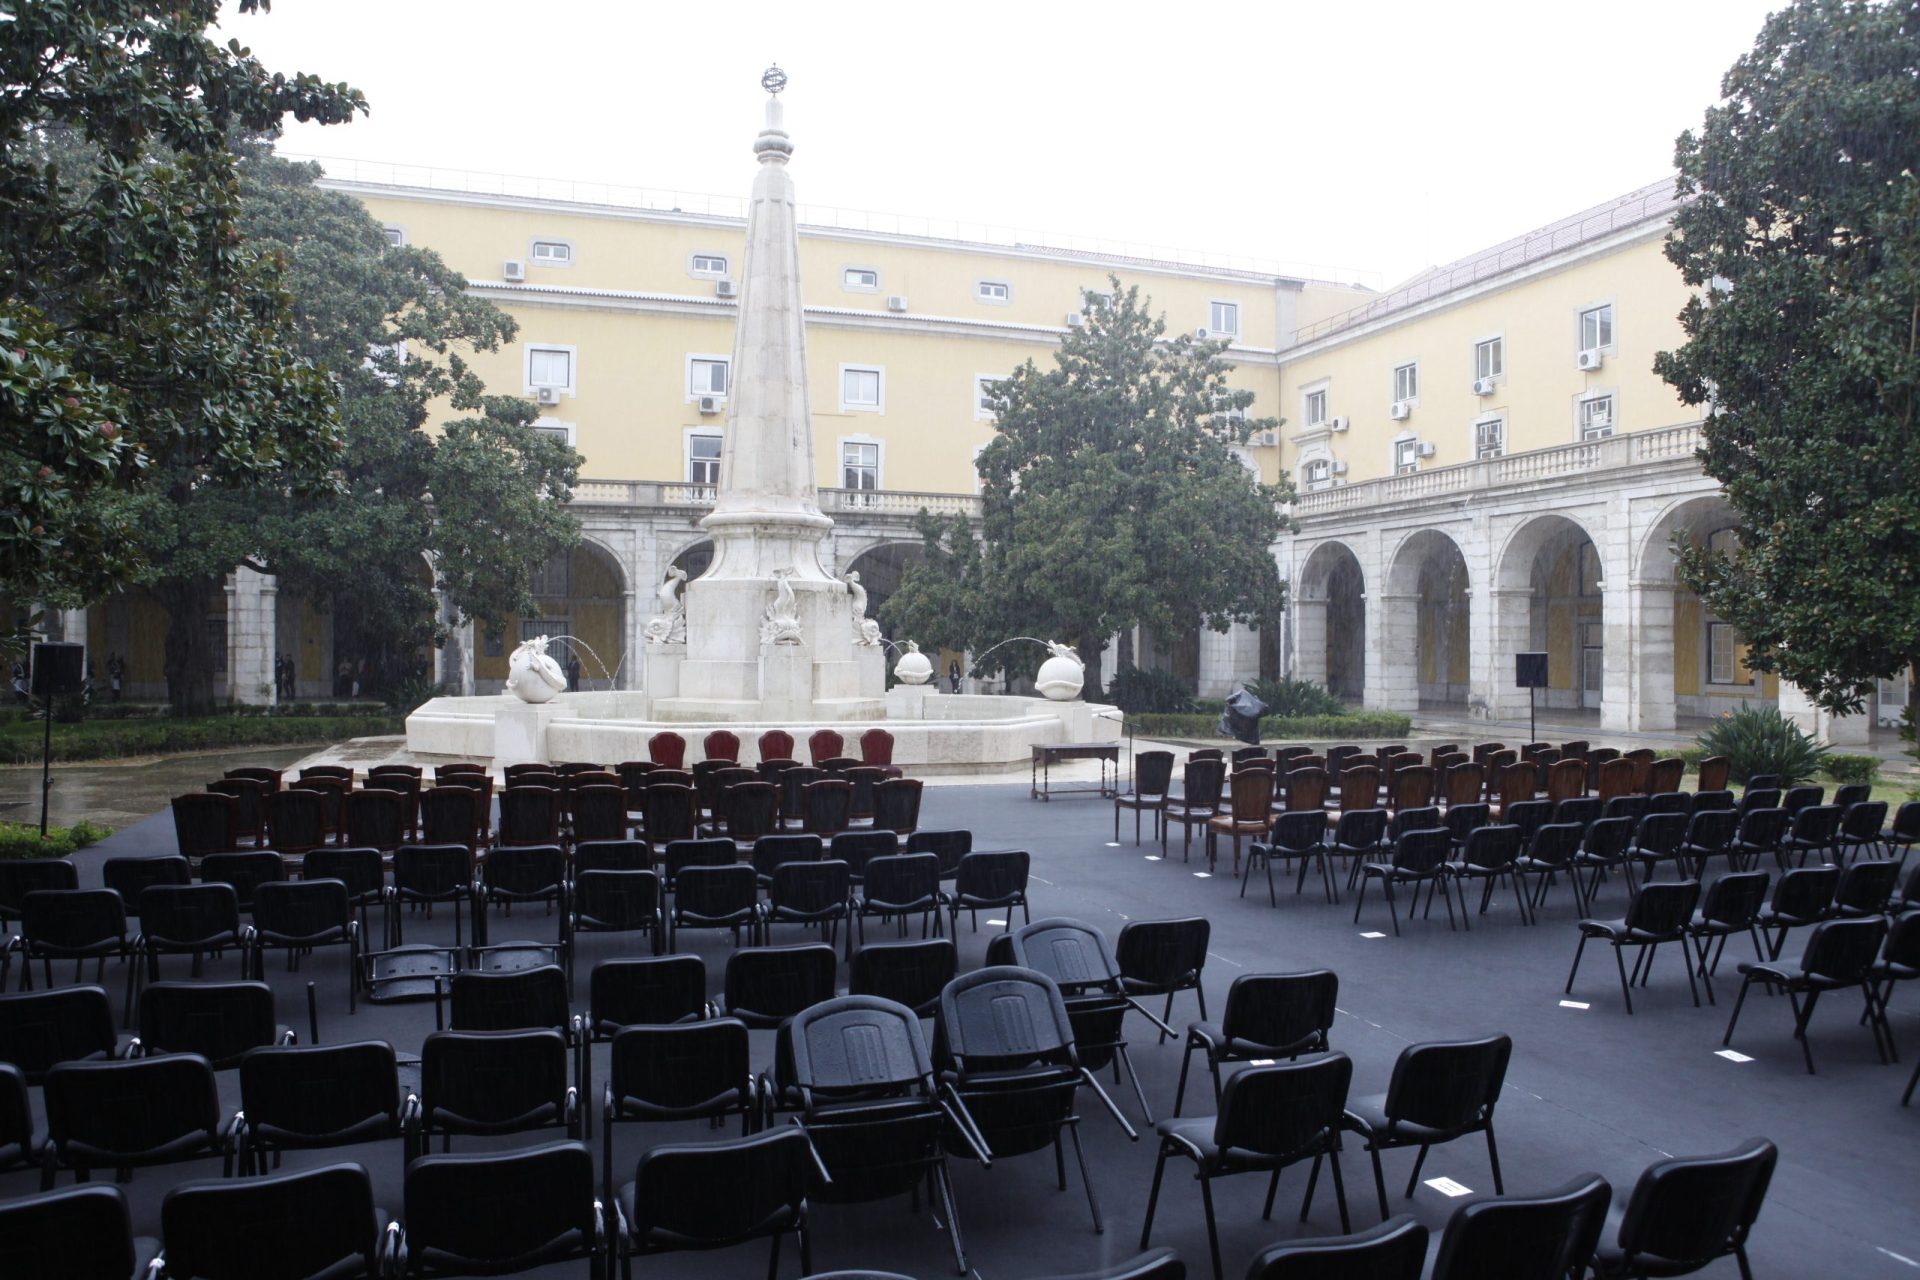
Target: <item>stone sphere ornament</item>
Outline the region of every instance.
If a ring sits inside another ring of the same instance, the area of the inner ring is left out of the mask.
[[[1077,654],[1072,648],[1058,642],[1047,642],[1052,654],[1040,667],[1036,676],[1036,688],[1048,699],[1058,701],[1073,700],[1080,696],[1085,682],[1085,669]]]
[[[919,650],[916,642],[908,640],[905,645],[905,650],[894,669],[894,674],[902,683],[912,685],[924,685],[932,679],[934,673],[931,660]]]
[[[509,673],[506,683],[507,692],[530,704],[544,704],[568,687],[566,678],[560,666],[546,651],[548,636],[539,635],[522,642],[509,657]]]

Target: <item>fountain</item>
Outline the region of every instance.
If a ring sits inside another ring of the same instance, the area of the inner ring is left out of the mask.
[[[713,560],[695,581],[674,568],[660,585],[642,646],[643,691],[563,693],[542,672],[548,636],[529,640],[514,653],[516,679],[504,696],[435,698],[407,718],[409,747],[421,755],[491,756],[497,766],[526,760],[643,758],[649,736],[669,729],[689,738],[722,726],[739,733],[747,763],[759,729],[782,728],[801,736],[823,725],[854,733],[876,723],[894,733],[896,764],[969,769],[1030,759],[1032,745],[1118,736],[1112,721],[1078,698],[1084,675],[1071,648],[1050,642],[1039,698],[941,694],[933,682],[885,687],[885,649],[857,573],[836,577],[820,562],[820,549],[834,522],[818,506],[808,397],[794,188],[786,167],[792,151],[779,97],[787,77],[776,66],[765,75],[766,122],[753,147],[760,167],[753,188],[715,508],[700,522],[714,542]]]

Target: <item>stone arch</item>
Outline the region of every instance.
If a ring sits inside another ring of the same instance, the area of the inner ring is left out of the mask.
[[[1470,688],[1471,580],[1463,548],[1448,531],[1422,528],[1406,536],[1390,555],[1376,614],[1383,628],[1380,703],[1393,709],[1416,710],[1424,706],[1466,706]]]
[[[1346,543],[1331,539],[1315,545],[1302,562],[1293,604],[1295,621],[1294,675],[1323,685],[1342,696],[1358,701],[1366,689],[1366,579],[1358,554]]]
[[[1602,598],[1604,583],[1598,541],[1583,521],[1562,513],[1532,515],[1513,529],[1495,554],[1493,577],[1494,643],[1490,654],[1492,687],[1512,686],[1513,654],[1522,650],[1548,653],[1549,685],[1539,693],[1540,707],[1599,711],[1605,688],[1605,649]]]
[[[689,581],[701,576],[712,562],[714,547],[712,539],[704,534],[690,540],[678,548],[666,563],[670,566],[677,566],[687,571]],[[665,569],[663,565],[660,576],[664,577]]]
[[[1634,710],[1640,722],[1674,724],[1681,716],[1709,717],[1743,704],[1777,700],[1777,680],[1746,667],[1744,641],[1676,577],[1672,543],[1677,534],[1701,546],[1717,531],[1737,527],[1738,517],[1723,495],[1717,492],[1678,499],[1666,505],[1633,547],[1632,588],[1640,617],[1641,654]],[[1649,641],[1665,640],[1659,653]]]
[[[845,572],[858,571],[861,575],[861,584],[868,594],[868,616],[879,620],[881,608],[898,589],[905,571],[910,566],[925,562],[924,543],[911,539],[882,539],[869,544],[847,559]]]

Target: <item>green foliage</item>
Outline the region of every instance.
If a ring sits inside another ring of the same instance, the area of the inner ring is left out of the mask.
[[[978,457],[985,525],[978,545],[963,518],[919,520],[927,562],[911,568],[881,613],[892,634],[981,653],[1010,636],[1025,635],[1073,643],[1087,666],[1089,692],[1101,688],[1101,651],[1106,637],[1141,624],[1166,633],[1199,620],[1216,629],[1277,617],[1285,594],[1269,549],[1283,528],[1278,506],[1292,495],[1288,483],[1260,484],[1231,450],[1279,420],[1242,418],[1254,395],[1229,387],[1225,342],[1165,337],[1165,319],[1152,316],[1137,287],[1123,288],[1115,278],[1111,296],[1085,294],[1086,324],[1065,335],[1050,370],[1027,363],[998,385],[996,436]],[[1032,646],[1009,646],[986,657],[977,670],[987,675],[1037,658]]]
[[[351,715],[230,715],[87,721],[71,725],[55,724],[52,739],[52,758],[56,761],[98,760],[231,747],[335,742],[348,738],[404,733],[404,715],[388,712]],[[35,764],[41,759],[42,729],[39,721],[14,720],[0,723],[0,764]]]
[[[325,485],[338,445],[334,390],[323,372],[293,351],[287,298],[277,264],[240,238],[231,134],[275,130],[286,115],[323,123],[342,122],[366,107],[358,92],[308,76],[270,74],[234,40],[222,46],[205,35],[219,14],[218,0],[36,0],[9,7],[0,34],[0,229],[0,512],[0,592],[14,599],[80,600],[128,582],[143,568],[148,543],[132,509],[91,500],[113,491],[244,485],[289,491]]]
[[[1920,26],[1912,3],[1794,0],[1767,20],[1753,48],[1723,78],[1724,101],[1678,141],[1679,191],[1694,198],[1676,217],[1666,253],[1697,293],[1680,316],[1687,343],[1658,357],[1655,367],[1687,404],[1713,406],[1705,420],[1702,462],[1741,516],[1740,547],[1727,556],[1688,546],[1680,555],[1681,576],[1751,644],[1749,665],[1778,673],[1836,712],[1857,712],[1873,681],[1920,661],[1920,202]]]
[[[1345,714],[1345,703],[1323,686],[1312,681],[1283,676],[1273,680],[1258,680],[1245,684],[1246,689],[1266,705],[1265,715],[1284,718],[1335,716]]]
[[[1705,756],[1721,755],[1729,759],[1731,782],[1743,785],[1753,774],[1776,774],[1785,786],[1791,786],[1806,781],[1822,768],[1827,757],[1817,742],[1781,713],[1777,705],[1745,706],[1722,714],[1695,740]]]
[[[1405,740],[1411,729],[1411,717],[1401,713],[1368,712],[1351,714],[1293,718],[1263,717],[1259,723],[1264,741],[1325,740],[1347,742]],[[1130,714],[1126,723],[1139,735],[1158,738],[1211,739],[1219,738],[1217,714]]]
[[[80,849],[96,843],[113,834],[112,828],[82,820],[69,827],[50,826],[44,838],[40,834],[37,824],[31,825],[0,822],[0,860],[65,857]]]
[[[1146,670],[1130,665],[1122,665],[1115,672],[1106,692],[1107,700],[1129,713],[1194,713],[1197,709],[1193,696],[1182,681],[1170,672],[1161,670]]]
[[[1877,756],[1860,754],[1829,753],[1825,758],[1825,773],[1836,782],[1843,785],[1857,783],[1872,784],[1878,780],[1881,762]]]

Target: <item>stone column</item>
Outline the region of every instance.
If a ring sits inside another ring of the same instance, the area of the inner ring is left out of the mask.
[[[1328,677],[1327,646],[1327,624],[1328,604],[1326,600],[1299,599],[1295,601],[1292,674],[1298,679],[1310,681],[1324,686]]]
[[[1676,727],[1676,703],[1674,689],[1674,581],[1666,579],[1628,581],[1624,592],[1615,591],[1611,582],[1602,607],[1606,622],[1605,691],[1603,695],[1602,724],[1604,728],[1624,727],[1629,732],[1670,732]],[[1616,596],[1624,595],[1624,621],[1617,645],[1614,621]],[[1618,723],[1614,688],[1619,684],[1625,704],[1624,726]]]
[[[1494,720],[1525,721],[1529,710],[1529,691],[1515,687],[1515,654],[1532,649],[1532,610],[1533,594],[1531,588],[1498,587],[1487,591],[1488,644],[1481,656],[1489,713]]]
[[[644,628],[647,620],[637,592],[630,586],[622,594],[622,622],[623,652],[617,667],[612,687],[623,690],[638,688],[640,657]],[[633,578],[630,569],[629,582]]]
[[[240,566],[227,579],[227,691],[230,701],[244,705],[274,705],[277,699],[272,672],[277,632],[277,578]]]
[[[1368,593],[1369,610],[1367,628],[1369,647],[1365,703],[1367,707],[1408,712],[1418,711],[1419,698],[1418,594]]]
[[[1835,747],[1863,746],[1868,742],[1871,719],[1865,715],[1836,716],[1820,707],[1803,689],[1783,679],[1779,683],[1778,703],[1782,714],[1825,745]]]
[[[1198,696],[1205,698],[1225,698],[1240,688],[1243,683],[1258,678],[1260,633],[1251,627],[1235,622],[1227,633],[1221,633],[1203,625],[1199,632],[1199,665]]]

